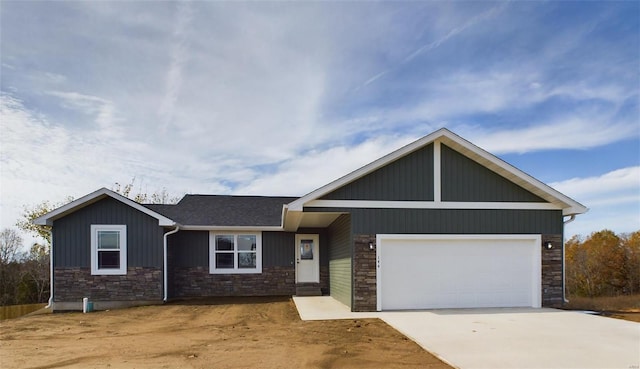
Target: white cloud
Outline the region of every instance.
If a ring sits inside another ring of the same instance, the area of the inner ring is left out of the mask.
[[[159,114],[164,120],[163,131],[166,131],[168,124],[173,123],[175,106],[182,88],[183,76],[183,70],[189,59],[189,46],[188,42],[189,30],[189,25],[192,20],[193,13],[190,2],[179,2],[177,5],[177,12],[174,26],[172,43],[171,48],[171,63],[166,78],[166,86],[164,96],[161,104],[159,108]]]
[[[640,230],[640,166],[635,166],[615,170],[598,176],[583,178],[574,178],[563,181],[552,183],[551,186],[563,193],[578,200],[590,209],[588,213],[578,216],[575,222],[568,224],[566,231],[566,236],[577,234],[587,235],[592,232],[604,229],[610,229],[616,232],[631,232]]]
[[[305,152],[280,164],[275,172],[257,177],[247,185],[235,190],[239,194],[260,194],[301,196],[345,175],[413,141],[413,137],[380,136],[352,146],[336,146],[321,150]]]
[[[531,126],[497,130],[489,130],[478,127],[465,127],[461,129],[461,134],[467,136],[477,145],[495,154],[512,153],[522,153],[545,150],[586,149],[605,145],[636,136],[638,132],[637,124],[617,121],[607,114],[594,113],[590,115],[588,111],[580,113],[555,117],[549,122],[540,122]]]
[[[304,194],[444,125],[495,154],[554,149],[589,149],[637,136],[637,107],[625,116],[620,107],[637,97],[637,68],[627,68],[624,49],[612,39],[598,42],[591,32],[598,27],[570,19],[551,39],[536,20],[549,9],[537,3],[484,4],[428,3],[108,3],[64,3],[16,3],[3,6],[2,92],[12,94],[2,96],[2,224],[12,224],[14,215],[5,211],[9,203],[14,209],[27,202],[83,195],[98,188],[135,178],[151,191],[165,187],[172,193],[193,192],[208,193]],[[635,194],[624,192],[605,197],[586,197],[588,204],[623,205]],[[608,22],[607,15],[598,15],[598,21]],[[45,11],[50,17],[32,16]]]
[[[628,191],[635,192],[636,198],[640,204],[640,166],[635,166],[615,170],[599,176],[583,178],[574,178],[559,182],[552,183],[551,186],[561,192],[568,194],[577,198],[594,198],[605,197],[617,194],[621,191]]]

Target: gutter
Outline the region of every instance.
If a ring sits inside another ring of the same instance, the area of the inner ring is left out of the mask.
[[[167,302],[168,296],[168,259],[167,255],[168,251],[168,236],[176,233],[180,230],[180,226],[177,224],[175,229],[164,234],[163,239],[163,302]]]
[[[49,308],[53,310],[54,286],[54,275],[53,252],[53,239],[52,230],[49,230],[49,235],[51,242],[49,251],[50,255],[50,290],[50,297],[48,300],[48,304],[44,307],[48,309],[50,309]]]
[[[569,301],[566,297],[566,262],[565,243],[563,239],[562,246],[562,294],[563,302],[565,303],[569,303]],[[576,217],[576,214],[571,214],[570,216],[569,214],[569,219],[563,222],[563,235],[564,233],[564,226],[574,221]]]

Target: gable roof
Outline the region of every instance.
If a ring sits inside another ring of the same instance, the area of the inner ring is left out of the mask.
[[[33,223],[37,225],[45,225],[52,226],[54,220],[61,218],[82,208],[108,197],[115,199],[158,220],[159,226],[172,226],[176,224],[175,221],[136,202],[106,188],[102,188],[41,216],[33,220]]]
[[[502,160],[450,131],[442,128],[422,138],[376,160],[326,185],[315,190],[290,203],[288,207],[288,211],[302,211],[305,205],[326,195],[378,169],[434,142],[440,142],[455,150],[543,199],[551,204],[563,209],[563,215],[573,215],[585,213],[588,209],[583,205]],[[435,179],[439,180],[439,173]],[[440,168],[439,162],[436,168]]]
[[[185,195],[176,205],[165,205],[149,204],[144,206],[152,210],[175,220],[186,228],[195,229],[199,227],[210,229],[217,227],[231,228],[236,227],[282,227],[283,206],[298,197],[235,196],[225,195]]]

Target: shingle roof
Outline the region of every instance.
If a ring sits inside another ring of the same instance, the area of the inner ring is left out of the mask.
[[[176,205],[148,204],[144,206],[173,220],[180,224],[187,226],[281,226],[283,205],[294,201],[298,197],[278,197],[244,196],[208,195],[185,195]]]

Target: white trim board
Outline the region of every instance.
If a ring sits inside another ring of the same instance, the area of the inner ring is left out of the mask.
[[[289,204],[289,211],[300,211],[312,201],[316,200],[333,191],[417,150],[429,144],[434,143],[434,190],[437,192],[440,186],[435,177],[439,176],[440,162],[440,143],[443,143],[462,154],[520,186],[562,209],[564,215],[581,214],[589,211],[586,207],[531,176],[446,129],[442,128],[387,155],[303,196]]]
[[[433,160],[434,161],[433,165],[434,195],[434,202],[441,202],[441,149],[440,140],[434,141]]]
[[[104,188],[100,189],[80,198],[52,211],[33,220],[33,224],[51,226],[53,225],[53,221],[82,208],[108,197],[110,197],[123,203],[158,220],[159,226],[175,226],[176,222],[160,214],[149,209],[142,205],[115,192]]]
[[[536,210],[562,210],[559,206],[554,204],[541,202],[540,203],[530,202],[469,202],[427,201],[382,201],[360,200],[313,200],[306,204],[305,207],[352,208],[383,208],[388,209],[392,208],[407,209],[493,209]]]

